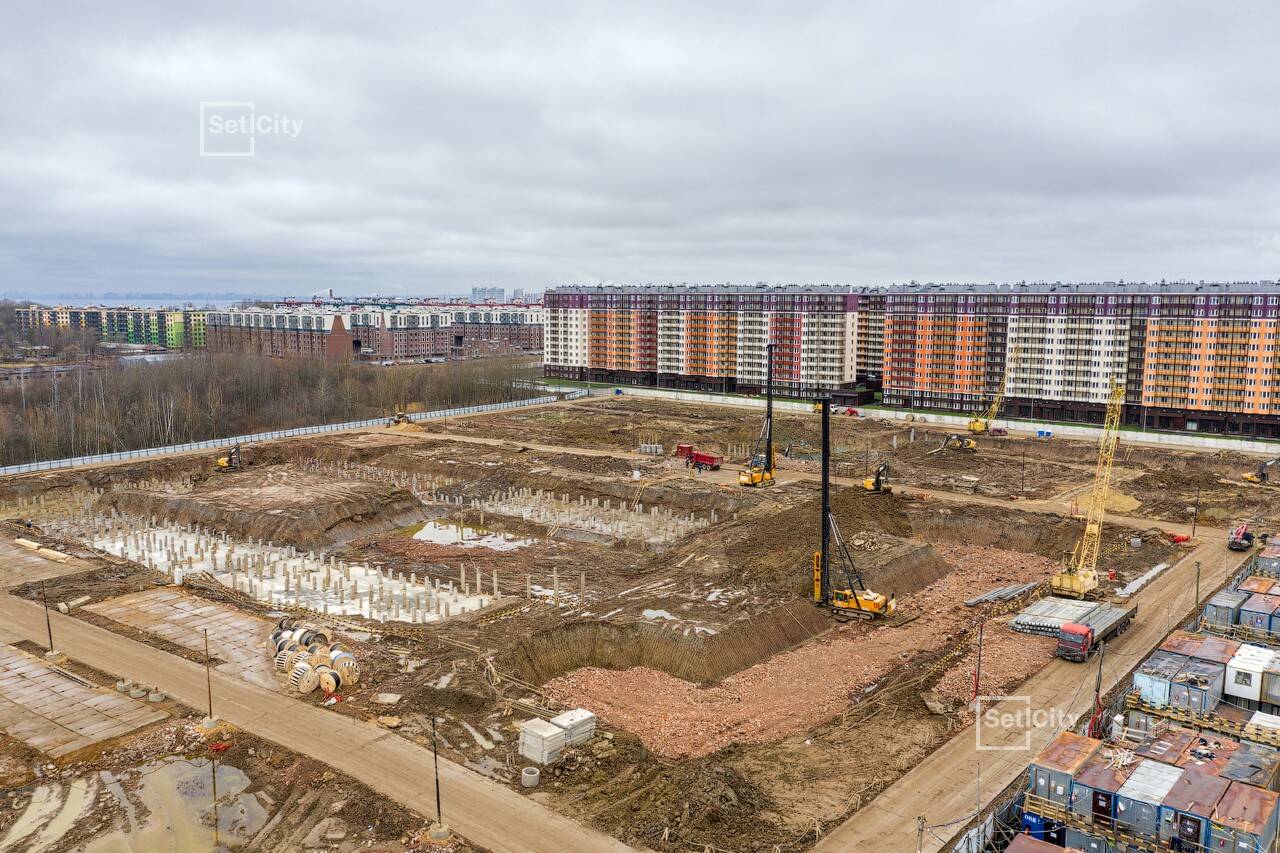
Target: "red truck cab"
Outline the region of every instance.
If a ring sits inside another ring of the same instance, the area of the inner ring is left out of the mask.
[[[1093,650],[1094,632],[1091,627],[1076,623],[1066,622],[1059,629],[1057,655],[1065,659],[1080,662],[1087,660]]]

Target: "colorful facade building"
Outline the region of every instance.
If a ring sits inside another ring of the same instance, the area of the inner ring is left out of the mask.
[[[33,305],[16,309],[19,331],[26,333],[36,333],[42,330],[55,330],[67,333],[89,333],[106,342],[154,345],[183,350],[204,348],[206,342],[206,309],[157,309],[122,307],[69,307],[65,306],[47,307]]]
[[[943,285],[930,284],[873,288],[792,286],[562,287],[547,292],[544,370],[547,377],[696,390],[757,393],[763,385],[766,343],[775,344],[774,383],[780,394],[828,393],[852,401],[859,383],[880,388],[886,406],[960,413],[982,411],[1004,384],[1006,416],[1045,420],[1101,422],[1112,382],[1121,382],[1126,390],[1125,425],[1280,437],[1280,370],[1276,363],[1280,286],[1265,281],[1234,283]]]

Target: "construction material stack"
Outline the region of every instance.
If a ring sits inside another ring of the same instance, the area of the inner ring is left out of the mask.
[[[519,752],[522,756],[537,763],[545,765],[558,761],[568,741],[568,737],[564,729],[550,722],[537,718],[533,718],[520,724]]]
[[[591,740],[595,734],[597,718],[595,714],[583,708],[576,708],[553,717],[550,722],[565,731],[567,746],[579,746]]]

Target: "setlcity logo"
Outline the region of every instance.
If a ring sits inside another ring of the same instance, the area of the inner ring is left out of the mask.
[[[1068,715],[1059,708],[1035,708],[1029,696],[1003,695],[977,696],[974,701],[976,750],[981,751],[1031,751],[1032,734],[1039,730],[1059,731],[1067,728],[1070,722]]]
[[[199,104],[200,123],[199,134],[199,152],[201,157],[256,157],[258,137],[273,137],[296,138],[302,133],[303,121],[282,114],[258,112],[254,102],[234,101],[206,101]]]

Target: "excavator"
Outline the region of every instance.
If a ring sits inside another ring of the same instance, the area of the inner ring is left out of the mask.
[[[739,472],[739,482],[740,486],[760,487],[773,485],[775,468],[772,425],[773,393],[772,383],[773,377],[773,354],[774,344],[770,343],[766,347],[766,414],[760,435],[756,443],[747,468]]]
[[[887,461],[879,466],[871,477],[868,477],[863,480],[863,489],[872,493],[892,494],[892,487],[884,481],[888,474],[889,466]]]
[[[887,596],[867,589],[842,537],[830,506],[830,412],[826,400],[819,400],[823,407],[822,424],[821,528],[820,549],[813,553],[813,601],[815,605],[826,609],[837,621],[885,619],[893,615],[896,607],[895,597],[891,594]],[[832,589],[831,553],[833,541],[847,586],[839,589]]]
[[[1270,468],[1280,462],[1280,456],[1259,465],[1255,472],[1248,472],[1242,475],[1243,480],[1250,483],[1264,485],[1270,483]]]
[[[977,442],[972,438],[964,436],[960,434],[953,434],[946,437],[938,447],[929,452],[925,455],[933,455],[949,449],[973,453],[977,453]]]
[[[214,471],[218,473],[227,473],[242,470],[241,448],[239,444],[232,446],[227,452],[226,455],[218,458],[215,463]]]
[[[1125,391],[1123,383],[1113,380],[1100,443],[1094,483],[1088,496],[1085,528],[1066,567],[1054,575],[1051,581],[1052,594],[1082,599],[1094,593],[1098,586],[1097,565],[1110,478],[1119,438],[1119,426]]]
[[[968,428],[971,433],[977,435],[988,433],[991,423],[998,417],[1006,392],[1008,376],[1008,368],[1018,354],[1018,348],[1016,344],[1010,351],[1007,357],[1005,370],[1002,375],[999,387],[990,404],[981,416],[969,420]]]

